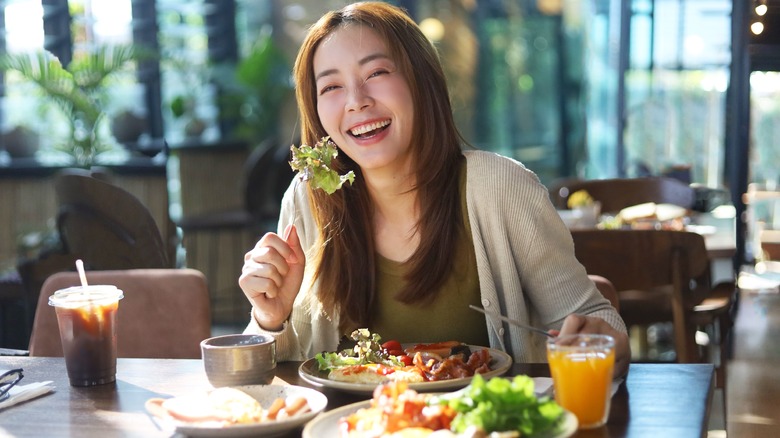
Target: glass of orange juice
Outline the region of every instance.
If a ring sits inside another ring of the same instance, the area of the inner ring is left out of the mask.
[[[612,379],[615,357],[615,341],[611,336],[592,334],[577,334],[549,338],[547,342],[547,356],[553,380],[555,399],[557,403],[577,417],[580,429],[598,428],[607,422],[610,407]]]

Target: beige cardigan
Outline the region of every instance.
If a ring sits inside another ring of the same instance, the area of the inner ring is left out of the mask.
[[[625,332],[625,325],[618,313],[599,292],[575,257],[571,235],[550,202],[547,190],[533,173],[515,160],[486,151],[467,151],[467,207],[477,262],[482,305],[517,320],[548,329],[560,329],[566,315],[575,313],[601,317],[616,329]],[[310,282],[311,267],[307,267],[302,289],[297,298],[290,319],[279,332],[269,332],[261,329],[252,316],[245,333],[268,333],[276,338],[278,360],[305,360],[322,351],[334,351],[339,343],[338,322],[322,312],[317,299],[317,286],[304,290]],[[490,347],[507,351],[516,362],[546,362],[544,337],[486,316]],[[294,215],[291,196],[295,196],[299,212],[295,221],[304,250],[316,243],[317,231],[304,189],[300,184],[295,194],[292,183],[283,199],[279,225],[280,234]]]

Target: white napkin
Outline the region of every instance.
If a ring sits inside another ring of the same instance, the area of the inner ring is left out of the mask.
[[[533,377],[534,385],[534,392],[537,397],[544,395],[552,396],[553,392],[553,381],[551,377]],[[625,379],[621,378],[612,381],[611,396],[614,396],[618,389],[620,385]]]
[[[533,377],[534,385],[534,392],[537,397],[545,395],[552,396],[553,379],[549,377]]]
[[[54,388],[51,381],[45,381],[43,382],[37,382],[24,385],[16,385],[10,389],[8,398],[0,402],[0,411],[21,402],[29,400],[51,392]]]

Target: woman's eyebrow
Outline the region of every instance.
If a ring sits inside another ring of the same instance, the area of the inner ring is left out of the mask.
[[[372,61],[379,59],[391,59],[386,54],[382,53],[375,53],[366,56],[358,61],[358,64],[362,66]],[[338,69],[334,68],[332,69],[328,69],[316,74],[315,78],[315,82],[326,76],[334,74],[338,72]]]
[[[380,52],[381,53],[376,53],[368,55],[360,60],[359,61],[359,65],[364,65],[372,61],[379,59],[390,59],[388,58],[390,57],[385,54]]]
[[[331,69],[325,70],[319,73],[315,76],[315,82],[322,78],[323,77],[333,74],[337,73],[337,69],[333,68],[335,69]]]

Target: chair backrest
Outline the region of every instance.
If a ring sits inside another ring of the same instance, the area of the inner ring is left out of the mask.
[[[86,272],[89,284],[112,284],[124,291],[124,298],[120,301],[117,317],[117,357],[170,358],[201,358],[200,341],[211,336],[210,300],[205,277],[200,271],[189,269],[138,269],[132,270],[97,271]],[[48,299],[56,290],[81,284],[77,272],[60,272],[49,277],[44,283],[38,302],[29,346],[30,356],[63,357],[55,309],[48,305]]]
[[[599,291],[611,304],[619,313],[620,307],[619,296],[617,291],[612,282],[608,279],[602,276],[598,275],[588,275],[589,277],[594,283]]]
[[[246,209],[255,219],[259,223],[274,230],[279,217],[281,202],[285,191],[292,180],[294,173],[288,163],[290,159],[290,146],[284,146],[275,139],[269,139],[256,147],[250,155],[244,167],[244,176],[242,184]]]
[[[551,186],[550,191],[551,201],[559,208],[565,208],[569,196],[579,190],[586,190],[593,199],[601,203],[601,211],[614,213],[630,206],[649,202],[673,204],[690,209],[694,206],[696,198],[695,190],[688,185],[676,179],[664,177],[646,177],[644,178],[621,178],[590,180],[570,180],[560,181]]]
[[[168,253],[157,224],[148,209],[132,194],[106,181],[89,175],[72,171],[58,175],[55,181],[55,188],[58,205],[57,226],[64,246],[67,252],[83,260],[86,266],[94,270],[105,270],[147,268],[169,268],[173,266],[168,259]]]
[[[693,361],[694,337],[695,330],[690,321],[690,315],[694,307],[706,297],[710,289],[710,279],[709,262],[703,236],[690,232],[662,230],[571,230],[576,256],[589,275],[600,275],[610,280],[617,291],[636,290],[649,291],[653,289],[671,285],[672,292],[671,301],[672,317],[675,330],[675,347],[682,361]]]

